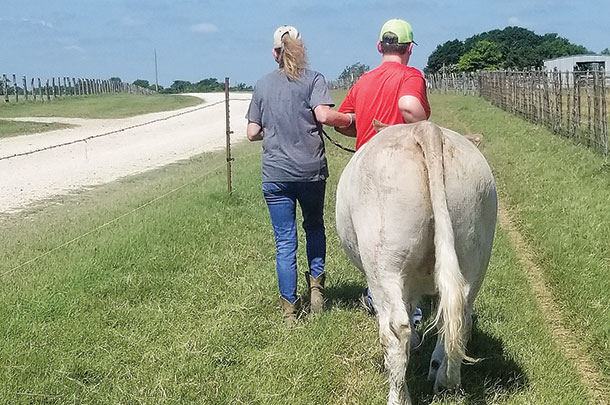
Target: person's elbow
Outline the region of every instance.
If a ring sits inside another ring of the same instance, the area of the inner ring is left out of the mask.
[[[422,110],[403,110],[401,111],[403,118],[406,123],[413,123],[425,120],[428,118],[426,112],[425,114],[425,110],[421,109]]]
[[[416,97],[412,96],[402,96],[399,101],[399,108],[403,117],[404,122],[409,123],[413,123],[429,119],[428,116],[421,102]]]
[[[256,123],[250,122],[247,127],[246,133],[247,137],[250,141],[257,141],[262,140],[262,130],[261,126]]]
[[[332,125],[331,111],[330,107],[321,105],[315,108],[314,113],[317,121],[324,125]]]

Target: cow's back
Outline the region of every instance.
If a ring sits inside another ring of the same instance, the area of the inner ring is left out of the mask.
[[[372,251],[383,249],[390,252],[412,270],[412,275],[418,278],[422,293],[434,294],[434,286],[430,284],[432,268],[434,264],[433,251],[433,219],[427,170],[422,149],[416,142],[415,131],[429,130],[432,123],[426,122],[392,126],[383,130],[357,151],[343,171],[337,190],[337,230],[345,251],[356,266],[363,270],[362,255],[368,256]],[[441,127],[443,134],[443,161],[447,202],[455,233],[456,249],[461,264],[464,260],[463,272],[478,272],[487,266],[496,219],[496,197],[494,183],[490,168],[482,154],[472,143],[456,132]],[[482,245],[475,257],[466,258],[473,245]]]

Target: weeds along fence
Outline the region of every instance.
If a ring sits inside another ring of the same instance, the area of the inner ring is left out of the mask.
[[[547,126],[556,133],[586,145],[606,155],[608,154],[608,102],[610,98],[610,77],[602,70],[581,72],[513,71],[485,71],[469,74],[428,75],[427,79],[429,90],[446,93],[479,95],[490,101],[495,105],[509,112],[519,115],[532,122]]]
[[[5,102],[19,102],[20,98],[26,100],[30,99],[34,101],[49,101],[58,97],[90,95],[114,93],[125,93],[145,95],[154,94],[153,90],[148,89],[135,85],[115,80],[91,79],[86,78],[64,77],[53,77],[43,81],[39,78],[28,78],[23,75],[19,81],[14,73],[12,76],[12,80],[4,73],[0,85],[0,95]]]

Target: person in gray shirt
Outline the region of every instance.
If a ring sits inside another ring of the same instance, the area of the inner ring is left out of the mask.
[[[297,201],[301,208],[306,239],[306,248],[309,270],[305,275],[309,286],[311,311],[318,312],[323,309],[324,297],[326,241],[323,214],[326,180],[329,175],[322,133],[322,124],[344,128],[353,126],[355,116],[336,112],[330,108],[334,105],[323,75],[307,68],[305,47],[296,28],[284,25],[279,27],[274,34],[272,54],[279,68],[266,75],[257,82],[246,117],[248,121],[247,132],[248,139],[252,141],[262,140],[262,191],[268,207],[274,232],[276,247],[276,267],[284,322],[290,326],[296,323],[301,303],[297,291],[297,270],[296,263],[297,241],[296,210]]]

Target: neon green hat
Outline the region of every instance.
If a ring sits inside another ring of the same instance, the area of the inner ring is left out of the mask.
[[[386,22],[382,27],[380,33],[379,41],[383,42],[383,36],[387,33],[392,33],[398,37],[398,43],[408,43],[412,42],[416,44],[413,40],[413,32],[410,24],[403,20],[399,19],[391,19]]]

